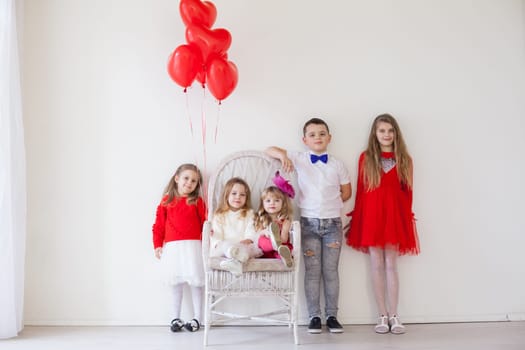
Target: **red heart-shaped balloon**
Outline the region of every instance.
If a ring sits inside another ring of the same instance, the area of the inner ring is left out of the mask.
[[[206,71],[204,68],[200,70],[199,71],[194,79],[201,83],[201,85],[204,89],[206,82]]]
[[[196,45],[201,50],[202,54],[203,62],[207,61],[211,54],[223,55],[227,51],[231,44],[231,34],[226,29],[220,28],[212,30],[200,25],[189,25],[186,29],[186,39],[188,43]]]
[[[230,95],[236,87],[238,80],[238,71],[236,65],[232,62],[219,57],[217,57],[211,61],[207,70],[207,81],[208,87],[211,93],[217,100],[221,101]]]
[[[206,83],[206,73],[210,64],[213,59],[217,58],[221,58],[225,60],[229,59],[228,58],[228,55],[229,54],[225,53],[221,55],[217,54],[211,54],[208,58],[207,62],[205,62],[202,68],[197,74],[196,78],[195,79],[200,82],[203,89]]]
[[[181,45],[175,49],[168,59],[167,69],[170,76],[176,83],[185,88],[191,85],[199,71],[202,70],[203,65],[202,61],[201,54],[198,48],[192,45]]]
[[[181,0],[179,7],[179,11],[182,19],[185,25],[188,26],[194,24],[202,25],[207,28],[211,28],[216,19],[217,13],[216,8],[214,4],[208,1],[201,2],[200,0]]]

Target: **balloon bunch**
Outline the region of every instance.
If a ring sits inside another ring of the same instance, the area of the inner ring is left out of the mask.
[[[228,60],[227,51],[231,44],[231,34],[224,28],[211,29],[216,19],[217,13],[215,5],[211,1],[191,0],[180,0],[179,11],[186,28],[185,35],[187,43],[177,47],[169,57],[167,68],[170,76],[174,82],[186,89],[196,80],[201,83],[203,89],[207,85],[210,92],[219,102],[229,96],[236,87],[238,79],[238,73],[236,65]]]

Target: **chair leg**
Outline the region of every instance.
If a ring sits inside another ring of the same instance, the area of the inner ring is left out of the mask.
[[[291,307],[291,318],[293,326],[294,341],[295,345],[299,345],[298,329],[298,325],[297,314],[298,313],[297,306],[298,299],[297,296],[297,289],[291,297],[291,302],[292,300]]]
[[[208,338],[209,324],[206,324],[204,328],[204,331],[203,344],[205,347],[208,346]]]
[[[298,332],[297,327],[297,323],[294,323],[293,327],[294,341],[295,345],[299,345]]]
[[[211,314],[210,305],[212,304],[210,298],[211,300],[211,297],[206,289],[205,298],[205,302],[204,323],[204,330],[203,345],[206,346],[208,345],[208,334],[209,330],[211,327]]]

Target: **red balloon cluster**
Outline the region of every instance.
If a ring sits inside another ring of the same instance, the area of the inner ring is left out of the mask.
[[[184,88],[190,87],[194,80],[199,81],[204,88],[206,83],[211,93],[217,100],[221,101],[230,95],[236,87],[238,79],[238,73],[236,65],[228,60],[227,51],[230,47],[232,38],[228,30],[222,28],[211,29],[216,19],[217,13],[215,5],[211,1],[191,0],[180,0],[179,11],[186,28],[185,36],[187,43],[177,47],[169,57],[167,68],[169,74],[173,81]]]

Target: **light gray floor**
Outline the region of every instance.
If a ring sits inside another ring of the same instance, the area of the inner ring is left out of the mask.
[[[308,335],[305,327],[300,327],[299,339],[302,345],[294,346],[291,328],[281,326],[251,327],[217,327],[210,330],[209,345],[207,349],[235,350],[254,349],[277,350],[294,348],[307,350],[314,349],[375,350],[385,349],[422,350],[444,349],[449,350],[525,350],[525,322],[498,322],[492,323],[419,324],[407,325],[407,333],[403,335],[379,335],[374,333],[371,325],[345,326],[344,334],[330,334],[323,330],[321,335]],[[81,350],[91,349],[100,350],[149,350],[202,349],[203,331],[193,332],[171,333],[167,327],[35,327],[27,326],[19,337],[8,340],[0,340],[0,350],[60,350],[64,349]]]

